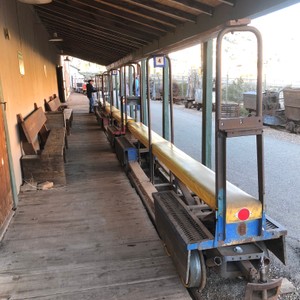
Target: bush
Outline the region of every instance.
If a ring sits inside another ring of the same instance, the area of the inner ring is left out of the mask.
[[[243,93],[248,91],[252,91],[256,89],[256,87],[253,83],[249,82],[245,82],[242,77],[239,77],[232,81],[232,83],[227,84],[227,86],[223,84],[222,89],[222,101],[226,101],[239,103],[240,104],[243,100]],[[226,92],[227,89],[227,94]]]

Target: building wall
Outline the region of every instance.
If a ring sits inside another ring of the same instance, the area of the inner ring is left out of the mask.
[[[57,94],[56,66],[59,62],[58,50],[48,41],[49,35],[37,18],[31,5],[21,3],[16,0],[0,0],[0,77],[4,99],[7,103],[6,108],[6,114],[13,161],[16,185],[18,192],[22,181],[20,158],[22,154],[16,115],[20,112],[23,117],[30,113],[33,109],[35,102],[39,106],[43,106],[43,100],[54,94]],[[24,75],[20,75],[19,58],[23,59],[25,71]],[[4,32],[7,29],[9,33],[9,37],[5,36]]]

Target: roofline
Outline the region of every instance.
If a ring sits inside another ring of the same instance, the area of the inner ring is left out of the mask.
[[[205,42],[210,39],[215,37],[219,31],[223,29],[229,19],[234,20],[246,18],[255,18],[286,7],[298,3],[298,0],[263,0],[265,1],[257,0],[239,0],[234,7],[229,6],[225,4],[216,7],[213,17],[205,15],[198,16],[196,23],[185,23],[180,27],[160,38],[152,43],[142,47],[129,55],[107,66],[107,70],[118,68],[125,64],[138,61],[142,59],[158,53],[165,53],[165,54],[185,48],[196,44]]]

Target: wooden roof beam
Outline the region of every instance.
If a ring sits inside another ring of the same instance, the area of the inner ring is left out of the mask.
[[[88,50],[83,51],[80,53],[80,57],[78,57],[78,53],[71,50],[66,53],[70,56],[76,57],[90,62],[96,63],[100,65],[104,65],[104,66],[108,63],[110,63],[114,61],[115,59],[116,58],[110,55],[108,56],[100,54],[101,55],[96,55],[90,51]]]
[[[122,15],[126,12],[126,14],[130,14],[135,20],[137,16],[138,17],[145,19],[151,20],[174,28],[178,25],[178,20],[162,14],[158,17],[157,14],[146,9],[139,7],[135,7],[134,11],[131,5],[125,1],[115,0],[95,0],[97,3],[111,7]],[[75,1],[80,1],[78,0],[72,0]],[[92,0],[88,0],[86,1],[90,1]]]
[[[121,34],[124,35],[129,36],[137,40],[147,43],[151,42],[154,39],[160,36],[161,35],[146,34],[143,32],[139,32],[138,30],[134,30],[134,31],[122,28],[115,26],[114,27],[110,26],[106,26],[105,23],[101,22],[97,22],[94,21],[85,14],[73,13],[75,12],[70,13],[65,9],[64,9],[57,7],[54,11],[52,7],[50,10],[50,8],[46,6],[42,6],[38,8],[38,11],[48,12],[58,17],[62,17],[71,20],[80,20],[80,23],[89,26],[95,26],[106,29],[115,33]],[[99,27],[99,23],[102,25],[100,26]]]
[[[165,15],[176,19],[182,22],[190,22],[195,23],[196,21],[196,15],[191,14],[178,9],[169,7],[169,6],[158,3],[151,0],[142,0],[144,1],[136,0],[124,0],[127,2],[131,4],[136,6],[141,7],[149,11],[153,11],[157,16],[158,17],[162,15]],[[103,0],[106,1],[111,1],[109,0]],[[101,0],[97,0],[95,1],[99,1]]]
[[[218,0],[218,1],[231,6],[235,6],[236,1],[234,0]]]
[[[115,40],[116,42],[130,45],[134,45],[139,46],[145,45],[148,43],[142,42],[132,38],[130,40],[129,38],[125,36],[121,36],[116,33],[114,34],[111,33],[101,29],[101,30],[94,25],[92,26],[88,26],[84,24],[80,24],[81,28],[86,30],[84,31],[87,31],[94,30],[97,35],[97,38],[102,38],[108,40]],[[52,15],[43,11],[39,11],[40,16],[42,17],[46,14],[49,21],[56,22],[60,24],[57,28],[63,28],[67,25],[74,28],[78,28],[78,21],[76,22],[77,21],[66,20],[66,18],[60,17],[56,17],[54,20],[53,15]]]
[[[114,48],[114,52],[118,55],[123,55],[127,53],[129,50],[135,49],[133,48],[126,47],[123,45],[119,45],[115,43],[110,43],[99,39],[93,40],[91,40],[91,38],[88,34],[82,35],[82,32],[78,32],[74,30],[70,32],[66,31],[62,31],[62,33],[64,37],[64,42],[60,42],[63,46],[63,50],[67,49],[66,48],[66,45],[72,44],[73,45],[80,45],[79,49],[81,50],[83,46],[83,45],[87,45],[95,51],[94,49],[99,49],[99,51],[106,51],[106,50],[111,53],[111,48],[113,47]],[[49,28],[51,28],[51,25],[49,25]]]
[[[192,8],[198,11],[200,11],[207,15],[212,16],[214,11],[214,7],[213,7],[209,5],[194,1],[190,0],[171,0],[178,3],[186,6],[190,8]],[[223,0],[225,1],[227,0]]]
[[[118,15],[102,10],[93,8],[92,6],[87,3],[81,3],[71,4],[64,2],[54,2],[56,6],[64,7],[69,10],[73,10],[78,11],[78,13],[92,14],[94,16],[100,18],[104,25],[111,23],[119,24],[119,26],[127,26],[133,29],[139,28],[145,32],[149,32],[151,34],[155,34],[160,35],[158,34],[164,33],[168,31],[174,27],[164,25],[160,23],[154,21],[139,17],[135,17],[134,20],[131,16],[123,15]],[[48,7],[52,7],[49,4]]]
[[[148,24],[147,20],[153,22],[158,23],[171,28],[175,28],[177,24],[176,20],[162,15],[158,18],[152,14],[146,15],[146,10],[144,10],[144,14],[139,12],[130,10],[131,9],[126,8],[126,4],[118,0],[117,1],[111,0],[109,2],[105,2],[98,0],[72,0],[72,1],[82,5],[88,6],[94,9],[117,16],[121,18],[128,18],[133,21],[138,20],[139,23],[144,25]],[[123,14],[125,10],[126,14]]]
[[[172,51],[176,51],[196,44],[204,42],[216,36],[218,32],[224,28],[224,24],[229,20],[234,20],[252,17],[253,16],[261,16],[265,12],[269,12],[298,2],[298,0],[251,0],[253,1],[245,0],[238,0],[235,6],[223,5],[216,6],[213,17],[203,14],[198,16],[196,24],[190,23],[186,23],[172,33],[168,33],[157,41],[142,47],[138,51],[133,52],[108,66],[108,69],[116,68],[130,61],[137,61],[141,59],[157,53],[168,53]]]

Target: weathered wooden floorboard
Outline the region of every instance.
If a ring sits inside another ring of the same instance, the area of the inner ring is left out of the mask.
[[[160,242],[156,241],[145,241],[130,239],[132,240],[120,241],[118,245],[112,241],[108,241],[93,243],[91,242],[86,244],[85,247],[65,245],[65,243],[53,245],[47,249],[43,245],[40,250],[31,248],[18,252],[13,255],[11,251],[3,252],[3,257],[0,259],[6,261],[1,266],[0,277],[7,272],[15,274],[22,273],[28,274],[32,270],[38,270],[57,269],[58,271],[71,266],[75,268],[81,268],[86,266],[104,264],[108,265],[112,262],[121,260],[125,261],[138,260],[142,260],[152,258],[158,259],[162,256],[166,262],[168,261],[163,250]],[[170,266],[172,265],[169,260]],[[175,272],[172,273],[174,276]]]
[[[141,202],[111,150],[104,134],[99,129],[93,115],[74,113],[73,130],[69,138],[68,161],[66,165],[67,186],[47,191],[34,191],[21,194],[19,207],[4,239],[0,245],[0,299],[21,300],[30,299],[59,300],[124,299],[129,300],[156,299],[191,299],[181,284],[170,258],[166,256],[163,246]]]
[[[96,262],[93,266],[90,262],[86,267],[76,268],[61,268],[46,270],[40,270],[28,271],[24,277],[22,273],[15,272],[13,275],[8,273],[4,274],[0,274],[0,285],[1,293],[8,294],[12,290],[18,289],[17,293],[12,294],[13,299],[22,299],[30,297],[39,297],[47,295],[70,292],[76,292],[82,288],[86,289],[104,287],[110,287],[120,285],[125,285],[129,283],[137,283],[162,280],[172,278],[176,278],[173,267],[165,257],[154,258],[130,260],[121,259],[107,262],[109,261]],[[23,297],[19,298],[18,293]]]
[[[109,206],[120,205],[124,204],[126,207],[129,203],[130,206],[139,205],[139,201],[136,197],[136,192],[132,189],[123,189],[122,187],[116,186],[118,187],[107,189],[106,190],[104,186],[102,190],[96,190],[94,189],[89,192],[89,200],[87,201],[83,200],[79,192],[80,190],[76,192],[73,190],[60,190],[52,194],[50,190],[49,193],[45,192],[38,192],[40,198],[35,198],[31,196],[30,198],[26,199],[23,198],[20,204],[22,204],[21,210],[24,210],[28,206],[33,207],[40,204],[47,206],[47,205],[51,205],[54,210],[56,205],[60,207],[68,205],[89,205],[91,206],[97,204],[97,206]],[[116,188],[120,194],[116,194]],[[138,201],[131,201],[135,199]],[[68,196],[66,199],[66,193]],[[134,199],[131,198],[134,197]]]
[[[113,235],[117,237],[125,236],[129,235],[130,236],[146,235],[154,231],[150,229],[144,229],[138,230],[141,226],[143,219],[139,219],[141,221],[132,223],[132,220],[127,219],[126,226],[120,224],[110,225],[104,228],[97,228],[93,227],[91,223],[86,222],[82,224],[72,224],[65,226],[65,224],[48,223],[43,225],[38,225],[39,229],[37,232],[34,228],[38,226],[26,226],[28,229],[28,231],[19,231],[16,227],[12,230],[10,235],[8,236],[7,240],[20,239],[25,240],[34,238],[55,236],[58,238],[62,238],[66,235],[77,234],[81,233],[92,234],[101,234],[103,237]]]
[[[30,296],[25,298],[19,295],[15,295],[8,299],[13,300],[26,300],[30,299],[49,300],[92,300],[90,299],[99,300],[132,300],[136,299],[141,300],[177,300],[190,299],[184,290],[178,290],[178,288],[174,287],[174,277],[169,278],[160,278],[145,282],[141,281],[129,283],[123,285],[117,284],[110,286],[104,286],[92,288],[83,288],[79,290],[53,294],[49,295],[35,297],[33,298]],[[150,293],[146,291],[151,291]]]

